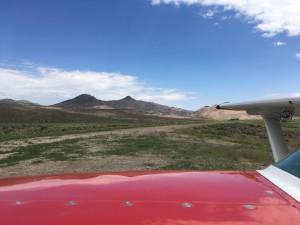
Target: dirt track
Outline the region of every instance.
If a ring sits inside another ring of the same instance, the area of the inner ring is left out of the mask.
[[[30,138],[22,140],[5,141],[5,142],[0,143],[0,151],[9,151],[14,148],[21,146],[27,146],[31,144],[37,144],[50,143],[80,138],[87,138],[99,136],[112,135],[110,134],[119,135],[142,135],[151,133],[156,132],[169,132],[175,129],[182,128],[186,128],[190,127],[199,126],[199,124],[190,124],[188,125],[174,125],[166,126],[148,127],[125,129],[124,129],[109,131],[94,132],[92,133],[78,134],[64,135],[56,137],[44,137]]]
[[[25,176],[32,175],[47,174],[70,173],[84,172],[107,171],[134,170],[150,170],[157,169],[169,163],[170,159],[157,155],[146,153],[138,153],[138,155],[134,157],[128,156],[110,156],[106,157],[100,156],[90,157],[69,161],[45,161],[39,164],[33,164],[31,160],[23,161],[17,165],[0,168],[0,177]],[[82,139],[102,137],[116,135],[121,137],[127,135],[134,136],[152,134],[159,132],[170,132],[175,129],[180,128],[186,128],[195,126],[199,126],[199,124],[191,124],[189,125],[176,125],[168,126],[148,127],[127,129],[80,134],[65,135],[56,137],[44,137],[32,138],[21,140],[8,141],[0,143],[0,151],[4,152],[8,152],[18,147],[39,144],[57,142],[74,139]],[[7,156],[9,154],[1,154],[2,158]],[[100,146],[94,146],[99,149]]]

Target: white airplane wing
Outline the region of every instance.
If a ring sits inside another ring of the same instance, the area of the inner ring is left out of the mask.
[[[251,101],[231,103],[225,103],[218,106],[216,107],[219,107],[223,109],[242,110],[246,110],[248,114],[253,115],[257,115],[268,114],[268,117],[271,117],[273,115],[275,118],[281,115],[279,114],[284,111],[288,111],[292,112],[294,116],[300,116],[300,97],[292,97],[290,98],[286,98],[263,100]]]

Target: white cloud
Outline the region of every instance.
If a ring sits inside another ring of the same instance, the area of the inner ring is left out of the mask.
[[[295,57],[300,59],[300,53],[296,53]]]
[[[216,12],[217,14],[217,11],[216,10],[208,9],[209,10],[201,11],[200,11],[199,15],[205,19],[212,19]]]
[[[0,97],[19,99],[24,99],[43,104],[53,104],[76,96],[85,93],[90,94],[101,100],[114,100],[123,98],[129,95],[140,100],[146,100],[168,105],[181,104],[185,101],[193,98],[193,94],[179,91],[175,89],[169,89],[152,87],[142,82],[135,76],[125,75],[118,73],[112,73],[92,71],[70,70],[65,70],[57,68],[40,66],[27,62],[13,68],[0,68]]]
[[[253,99],[256,100],[271,100],[278,99],[289,98],[293,98],[300,97],[300,92],[293,92],[295,93],[290,93],[286,94],[282,93],[278,93],[268,94],[263,96],[259,98]]]
[[[32,62],[27,60],[23,60],[21,64],[25,66],[32,67],[34,67],[36,65]]]
[[[223,21],[228,20],[233,18],[230,16],[222,16],[221,19]]]
[[[289,36],[295,36],[300,35],[300,5],[298,1],[294,0],[234,0],[236,1],[228,0],[152,0],[152,5],[165,4],[171,4],[178,5],[182,4],[191,5],[195,4],[196,5],[208,7],[219,7],[226,11],[232,10],[239,14],[243,15],[247,20],[251,22],[255,22],[255,28],[262,32],[264,37],[272,37],[280,33],[285,32]]]
[[[272,43],[276,46],[285,46],[286,44],[286,42],[277,41],[277,42]]]

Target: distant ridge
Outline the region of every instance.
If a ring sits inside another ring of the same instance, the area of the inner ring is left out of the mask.
[[[53,107],[57,107],[67,109],[76,109],[101,108],[124,109],[131,109],[146,114],[154,115],[175,116],[185,116],[185,117],[190,115],[191,111],[186,110],[178,108],[166,106],[150,102],[136,100],[130,96],[128,96],[120,100],[104,101],[96,99],[95,97],[88,94],[82,94],[72,99],[68,100],[52,105]]]
[[[0,102],[0,104],[10,104],[19,105],[34,106],[39,106],[39,104],[30,102],[30,101],[25,100],[21,100],[5,99],[1,99]]]
[[[117,109],[134,109],[143,113],[148,114],[154,115],[183,116],[188,116],[192,112],[187,110],[179,108],[171,107],[151,102],[136,100],[130,96],[128,96],[124,98],[119,100],[111,101],[106,101],[105,104]]]
[[[158,116],[190,118],[199,119],[227,120],[238,119],[261,119],[260,116],[250,116],[244,111],[222,110],[218,110],[213,106],[205,106],[195,111],[191,111],[179,108],[171,107],[151,102],[136,100],[130,96],[117,100],[106,101],[100,100],[89,94],[82,94],[74,98],[49,106],[44,106],[24,100],[0,99],[0,110],[7,112],[8,116],[12,110],[22,110],[34,112],[40,110],[47,110],[47,117],[51,116],[51,109],[55,116],[59,110],[75,113],[88,113],[92,112],[104,115],[109,112],[104,110],[119,110],[121,114],[126,115],[130,114],[133,115],[151,115]]]

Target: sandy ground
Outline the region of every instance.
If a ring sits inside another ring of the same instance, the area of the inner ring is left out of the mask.
[[[136,157],[124,156],[109,156],[105,157],[100,155],[93,157],[90,156],[83,159],[71,161],[45,161],[39,164],[33,164],[31,160],[22,161],[18,165],[0,168],[0,177],[10,177],[34,175],[47,174],[72,173],[86,172],[109,171],[136,170],[154,170],[168,164],[170,160],[159,155],[155,155],[147,153],[139,153]],[[22,140],[8,141],[0,143],[0,151],[3,153],[7,152],[7,154],[1,154],[0,156],[3,158],[8,156],[10,151],[17,147],[23,146],[27,146],[31,144],[38,144],[56,142],[80,138],[83,139],[87,138],[105,136],[116,135],[120,136],[127,135],[134,136],[152,134],[158,132],[170,132],[175,129],[199,126],[199,124],[192,124],[188,125],[180,125],[166,126],[150,127],[127,129],[91,133],[83,134],[65,135],[57,137],[39,137]],[[98,150],[102,146],[95,146]],[[93,147],[89,150],[93,151]]]

